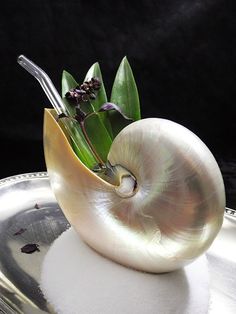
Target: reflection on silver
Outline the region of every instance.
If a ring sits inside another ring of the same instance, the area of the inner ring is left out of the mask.
[[[0,292],[0,308],[3,313],[12,314],[16,313],[27,314],[53,313],[53,310],[43,297],[38,287],[41,263],[50,245],[69,225],[58,205],[50,188],[48,177],[46,173],[30,173],[7,178],[0,181]],[[217,261],[221,264],[221,269],[226,269],[229,261],[236,268],[235,252],[236,232],[236,219],[232,218],[225,218],[222,230],[207,255],[210,261],[210,269],[213,277],[214,285],[211,289],[213,300],[217,300],[219,294],[223,295],[223,291],[228,288],[223,286],[226,281],[221,279],[216,271]],[[30,255],[22,254],[19,250],[24,244],[34,242],[40,244],[40,251]],[[20,235],[14,237],[14,233],[21,228],[27,228],[27,231]],[[235,210],[227,209],[227,215],[234,216]],[[217,248],[224,246],[225,242],[227,249],[221,251]],[[224,306],[227,306],[228,299],[224,296]],[[35,208],[36,202],[39,206],[39,209]]]
[[[226,207],[225,211],[225,215],[229,217],[233,217],[236,218],[236,210],[235,210],[231,208]]]
[[[46,173],[33,173],[7,178],[0,181],[0,285],[0,309],[6,313],[25,313],[23,314],[53,313],[41,293],[38,286],[41,263],[50,245],[69,225],[59,207],[50,188],[49,181]],[[20,248],[28,243],[36,243],[40,245],[40,252],[36,252],[30,255],[21,253]],[[13,235],[22,228],[28,229],[20,235]]]

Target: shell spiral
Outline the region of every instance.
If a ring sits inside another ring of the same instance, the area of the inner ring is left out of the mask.
[[[180,268],[192,261],[204,252],[210,246],[220,229],[222,224],[225,205],[225,197],[223,180],[218,166],[212,154],[203,142],[194,134],[183,126],[168,120],[155,118],[144,119],[133,123],[122,130],[113,141],[108,157],[109,162],[119,170],[119,166],[128,170],[136,180],[135,192],[125,197],[118,193],[117,187],[105,181],[83,165],[74,153],[67,138],[55,119],[55,112],[51,110],[45,110],[44,125],[44,146],[46,163],[51,185],[59,204],[68,220],[88,245],[103,255],[119,263],[139,270],[158,273],[170,271]]]

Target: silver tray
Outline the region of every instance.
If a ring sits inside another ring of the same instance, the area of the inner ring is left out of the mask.
[[[39,281],[41,264],[46,253],[50,245],[69,225],[55,199],[50,187],[47,173],[29,173],[7,178],[0,181],[0,296],[0,308],[3,313],[25,313],[23,314],[53,313],[43,296],[38,285]],[[20,249],[27,243],[34,243],[39,244],[40,251],[32,254],[23,254]],[[20,235],[13,235],[21,229],[28,229]]]
[[[0,313],[20,313],[27,314],[54,313],[53,310],[44,298],[39,288],[40,270],[42,262],[47,251],[54,240],[64,231],[70,226],[63,214],[50,188],[48,176],[44,171],[40,173],[34,173],[24,174],[0,180]],[[208,313],[218,313],[219,304],[224,304],[224,314],[236,313],[236,285],[233,272],[234,269],[236,274],[236,218],[236,211],[227,207],[223,226],[221,231],[211,248],[207,253],[212,278],[211,287],[211,305]],[[27,243],[35,243],[39,245],[40,250],[31,254],[23,254],[20,249]],[[22,234],[14,235],[22,229],[27,229]]]

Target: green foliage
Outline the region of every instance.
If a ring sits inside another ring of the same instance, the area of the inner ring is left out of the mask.
[[[73,116],[75,115],[75,109],[74,105],[73,105],[66,99],[65,95],[70,89],[75,88],[78,84],[75,80],[71,74],[64,70],[62,74],[62,98],[65,105],[70,115]]]
[[[124,57],[120,64],[113,84],[111,96],[111,102],[117,104],[125,115],[134,121],[141,119],[140,112],[140,106],[138,92],[137,88],[132,71],[132,70],[126,57]],[[127,125],[127,121],[119,116],[119,112],[111,112],[110,117],[111,115],[111,121],[114,137],[122,129]]]
[[[71,120],[70,122],[69,120],[70,127],[72,131],[73,135],[73,139],[71,139],[71,144],[74,151],[81,161],[83,163],[89,168],[91,169],[95,166],[97,162],[92,153],[90,148],[87,143],[80,127],[78,127],[78,122]]]
[[[101,86],[95,99],[85,103],[81,104],[81,108],[87,115],[84,121],[85,130],[94,148],[104,163],[106,162],[108,153],[114,137],[127,125],[133,121],[140,119],[140,109],[138,92],[132,71],[128,61],[126,57],[124,57],[119,67],[113,84],[110,102],[115,104],[107,106],[107,97],[99,64],[95,63],[92,65],[85,77],[85,81],[89,81],[94,77],[98,78],[101,82]],[[75,105],[65,98],[65,94],[71,89],[75,88],[79,85],[73,77],[72,75],[65,71],[63,71],[62,80],[62,98],[67,110],[70,114],[71,120],[70,124],[74,135],[74,140],[71,144],[75,152],[83,163],[88,167],[92,169],[96,162],[96,161],[80,127],[80,123],[74,120],[75,114]],[[101,106],[103,108],[108,108],[108,110],[100,110]]]
[[[110,147],[112,143],[112,140],[104,124],[102,123],[98,113],[94,113],[94,114],[87,118],[84,123],[85,123],[85,128],[87,133],[97,152],[101,159],[105,162],[107,161],[107,157]]]
[[[96,163],[96,161],[86,140],[77,122],[71,119],[68,123],[73,134],[73,139],[71,139],[71,144],[74,151],[82,162],[89,168],[91,169]],[[62,78],[62,98],[66,108],[68,111],[71,117],[74,117],[75,113],[75,108],[65,97],[66,92],[67,92],[71,89],[76,87],[78,84],[72,76],[71,74],[66,71],[63,71]],[[66,118],[64,119],[68,119],[70,118]]]

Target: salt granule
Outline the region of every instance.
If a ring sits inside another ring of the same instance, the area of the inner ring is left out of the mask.
[[[165,274],[151,274],[139,272],[122,266],[103,257],[90,248],[83,242],[75,231],[71,228],[62,234],[53,244],[46,255],[43,263],[41,277],[41,288],[46,298],[54,308],[58,314],[128,314],[132,313],[139,314],[150,314],[155,313],[170,314],[174,313],[179,314],[203,314],[208,312],[209,302],[209,275],[207,261],[205,256],[200,257],[194,262],[181,270]]]

